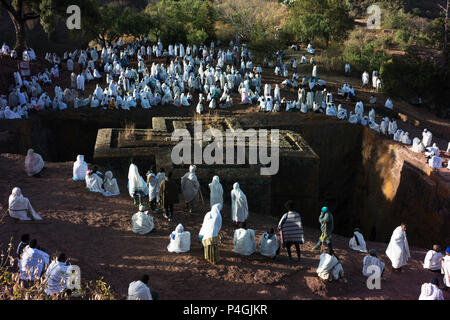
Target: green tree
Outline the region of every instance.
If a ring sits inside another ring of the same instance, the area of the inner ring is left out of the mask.
[[[0,0],[0,6],[6,10],[15,28],[16,42],[14,48],[20,56],[27,47],[27,31],[26,22],[30,20],[35,20],[39,19],[44,30],[48,33],[54,32],[56,23],[61,19],[67,17],[66,8],[74,3],[70,0]],[[95,18],[97,12],[95,9],[95,1],[91,0],[79,0],[77,3],[83,13],[87,16]]]

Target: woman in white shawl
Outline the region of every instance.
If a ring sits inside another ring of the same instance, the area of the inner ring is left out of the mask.
[[[190,249],[190,242],[191,244],[190,236],[190,232],[186,231],[185,232],[182,224],[178,224],[174,232],[171,233],[170,238],[170,242],[167,248],[169,252],[182,253],[188,252]]]
[[[144,180],[140,175],[137,167],[135,164],[131,164],[129,168],[128,179],[128,186],[129,194],[134,200],[134,204],[137,205],[141,205],[142,201],[142,197],[144,197],[148,195],[148,189],[147,185]]]
[[[44,167],[44,162],[40,154],[34,153],[34,149],[29,149],[27,153],[27,155],[25,159],[25,170],[28,176],[34,176],[40,173]]]
[[[223,188],[221,184],[218,176],[214,176],[211,183],[209,184],[210,192],[210,204],[211,208],[216,204],[221,204],[223,207]]]
[[[152,216],[148,214],[148,211],[145,211],[144,207],[140,204],[139,211],[132,216],[132,231],[135,233],[143,235],[149,233],[153,230],[155,226],[154,224],[154,220]]]
[[[86,187],[90,192],[97,193],[104,193],[104,191],[102,187],[103,183],[103,179],[97,174],[97,170],[95,169],[93,170],[88,170],[86,173]]]
[[[199,233],[199,238],[202,242],[204,249],[205,259],[211,263],[216,264],[219,260],[219,252],[218,247],[220,239],[219,238],[219,232],[222,226],[222,217],[221,213],[222,205],[220,204],[215,204],[211,209],[211,211],[206,214],[203,221],[202,227]]]
[[[187,209],[188,209],[191,213],[195,203],[198,201],[199,197],[200,184],[199,183],[197,177],[195,173],[196,169],[196,165],[190,165],[189,172],[184,175],[181,179],[181,185],[183,194]]]
[[[84,160],[84,155],[79,155],[77,156],[77,160],[78,161],[74,162],[73,169],[73,180],[78,181],[85,181],[86,174],[88,170],[88,166],[86,162]]]
[[[430,282],[431,283],[426,283],[422,284],[421,289],[421,293],[418,300],[444,300],[443,294],[441,290],[440,288],[439,290],[439,281],[437,278],[433,278]]]
[[[353,237],[350,239],[349,243],[349,247],[354,250],[366,253],[368,252],[366,247],[366,243],[363,236],[360,231],[359,228],[355,228]]]
[[[157,293],[155,292],[150,292],[150,290],[148,286],[149,276],[147,275],[143,275],[140,280],[134,281],[129,284],[128,293],[128,300],[156,300],[157,298]]]
[[[408,243],[406,235],[406,225],[402,223],[401,226],[397,227],[392,234],[390,242],[386,251],[386,254],[392,262],[392,266],[395,271],[401,271],[401,268],[406,265],[408,258],[411,257]]]
[[[105,174],[105,178],[103,183],[104,193],[105,196],[115,196],[120,195],[120,193],[117,181],[114,177],[113,179],[113,174],[111,171],[107,171]]]
[[[11,217],[15,219],[19,219],[21,220],[28,221],[33,220],[28,216],[28,212],[34,220],[43,220],[36,212],[31,205],[29,199],[23,196],[20,188],[17,187],[12,190],[12,193],[9,198],[9,206],[8,210]]]
[[[238,183],[235,183],[231,192],[232,212],[232,221],[237,225],[242,222],[245,222],[247,219],[249,214],[248,209],[248,204],[246,196],[240,188]]]
[[[44,270],[45,266],[49,264],[49,255],[43,251],[37,249],[37,242],[34,238],[28,246],[24,249],[20,259],[19,272],[19,279],[25,280],[34,281],[36,277],[40,277],[43,270]]]

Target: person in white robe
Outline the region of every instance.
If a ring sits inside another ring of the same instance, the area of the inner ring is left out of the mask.
[[[442,158],[441,158],[438,156],[434,156],[429,159],[428,164],[431,168],[436,169],[442,168]]]
[[[338,258],[334,254],[333,250],[328,247],[325,252],[320,255],[320,260],[319,265],[316,271],[319,277],[324,280],[328,281],[339,280],[341,279],[343,282],[347,282],[344,276],[344,272],[343,267]]]
[[[143,235],[150,233],[155,227],[154,222],[153,216],[149,215],[149,214],[147,210],[146,212],[144,206],[140,205],[139,207],[139,211],[132,216],[132,231],[135,233]]]
[[[158,194],[159,182],[157,178],[155,173],[156,169],[156,167],[152,167],[152,168],[147,174],[147,184],[149,188],[149,201],[151,208],[153,212],[156,208],[157,196]]]
[[[148,285],[149,278],[148,275],[143,275],[140,280],[134,281],[129,284],[128,291],[128,300],[156,300],[157,297],[156,292],[150,292]]]
[[[23,250],[20,260],[19,271],[19,278],[22,280],[34,281],[41,276],[42,272],[49,263],[49,255],[41,250],[37,249],[37,242],[34,238],[27,247]]]
[[[440,262],[444,255],[440,252],[441,250],[439,245],[433,245],[433,246],[432,250],[429,250],[426,255],[424,259],[423,268],[434,272],[440,272],[441,270],[441,266]]]
[[[275,259],[277,255],[278,255],[280,251],[281,243],[274,231],[273,227],[271,230],[267,232],[262,235],[260,243],[259,252],[261,255]]]
[[[73,180],[78,181],[85,181],[86,177],[86,174],[88,170],[88,166],[86,162],[84,160],[84,155],[78,155],[77,158],[76,162],[74,162],[73,169]]]
[[[438,156],[440,155],[440,151],[436,143],[434,143],[432,147],[430,147],[426,148],[425,156],[428,158],[432,157],[433,156]]]
[[[364,239],[364,237],[358,228],[355,228],[353,236],[350,240],[349,243],[349,247],[354,250],[362,252],[367,253],[366,243]]]
[[[253,254],[256,250],[256,242],[255,233],[253,229],[247,229],[245,222],[244,221],[241,228],[235,230],[233,240],[234,247],[233,252],[243,255],[247,256]]]
[[[385,103],[385,107],[392,110],[394,106],[392,100],[389,98],[388,97]]]
[[[426,283],[422,284],[421,289],[421,293],[418,300],[444,300],[443,294],[441,290],[440,288],[439,290],[439,281],[437,278],[433,278],[430,282],[431,283]]]
[[[205,259],[209,262],[216,265],[219,261],[219,248],[218,248],[220,241],[219,233],[222,227],[222,213],[221,215],[222,205],[220,204],[216,204],[210,209],[212,210],[205,214],[203,221],[202,226],[199,233],[199,240],[201,241],[204,248],[204,253]]]
[[[416,138],[413,139],[413,144],[411,148],[409,149],[412,150],[414,152],[419,153],[423,153],[425,150],[425,148],[423,144],[420,139],[416,137]]]
[[[45,276],[47,281],[47,285],[45,291],[46,295],[53,295],[61,293],[66,290],[66,283],[69,276],[68,269],[70,265],[67,262],[66,254],[61,253],[59,257],[51,262],[46,271]]]
[[[81,91],[84,91],[85,89],[85,78],[83,74],[81,74],[77,76],[77,89]]]
[[[377,256],[376,250],[372,248],[369,252],[369,255],[366,255],[363,260],[363,267],[362,272],[363,276],[368,277],[373,276],[375,271],[374,272],[374,267],[378,267],[379,274],[380,278],[384,273],[385,263],[380,260]]]
[[[170,238],[170,242],[167,248],[169,252],[180,253],[184,253],[189,251],[191,242],[190,236],[190,232],[188,231],[184,231],[184,229],[182,224],[178,224],[174,232],[171,233]]]
[[[406,225],[402,223],[402,224],[395,229],[391,237],[391,239],[386,251],[386,255],[390,258],[392,264],[392,268],[396,271],[402,271],[401,268],[407,264],[407,260],[411,257],[407,238],[406,233]]]
[[[445,256],[444,257],[440,259],[441,267],[441,273],[444,275],[443,280],[444,285],[448,288],[446,289],[450,288],[450,247],[447,247],[445,252]]]
[[[426,148],[431,146],[432,140],[432,133],[426,129],[425,128],[422,134],[423,139],[422,140],[423,144],[425,147]]]
[[[38,215],[32,206],[28,198],[24,197],[20,188],[16,187],[12,191],[11,195],[9,197],[8,208],[9,214],[12,218],[17,219],[24,221],[29,221],[33,219],[36,220],[43,220],[43,218]]]
[[[211,209],[215,204],[221,204],[223,207],[223,188],[221,184],[218,176],[214,176],[211,183],[209,184],[210,192],[210,205]]]
[[[233,222],[237,225],[240,223],[245,222],[248,218],[249,213],[248,209],[248,205],[247,198],[243,191],[240,188],[237,182],[233,185],[233,189],[231,192],[231,199],[232,215],[231,217]]]
[[[106,196],[115,196],[120,195],[120,192],[117,181],[113,176],[113,174],[110,170],[105,173],[105,177],[103,182],[104,194]]]
[[[198,181],[197,177],[195,173],[196,169],[196,165],[190,165],[189,172],[184,175],[181,179],[181,185],[185,203],[188,210],[192,213],[194,206],[199,200],[200,185]]]
[[[25,170],[28,176],[34,176],[40,173],[44,167],[44,162],[40,154],[35,153],[33,149],[29,149],[27,153],[27,155],[25,159]]]
[[[97,193],[104,193],[103,186],[102,188],[103,183],[103,179],[98,175],[95,169],[93,170],[88,170],[85,177],[86,183],[86,187],[90,192]]]
[[[148,187],[146,183],[142,177],[139,173],[137,166],[134,164],[130,164],[128,176],[128,188],[129,194],[134,200],[134,205],[142,205],[142,198],[148,195]]]

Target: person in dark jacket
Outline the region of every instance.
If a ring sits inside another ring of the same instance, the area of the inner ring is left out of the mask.
[[[179,201],[179,193],[178,188],[176,184],[172,179],[173,172],[170,172],[165,180],[162,181],[159,192],[162,205],[165,210],[164,216],[170,221],[173,216],[173,212],[174,204],[177,204]]]

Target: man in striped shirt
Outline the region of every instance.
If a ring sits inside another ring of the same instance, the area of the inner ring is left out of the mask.
[[[301,220],[300,214],[296,212],[293,201],[289,200],[285,205],[285,208],[289,211],[284,214],[279,223],[278,228],[280,231],[280,236],[282,245],[286,248],[290,261],[292,260],[291,251],[292,244],[294,245],[297,251],[298,261],[300,261],[300,249],[299,245],[304,243],[304,233]]]

